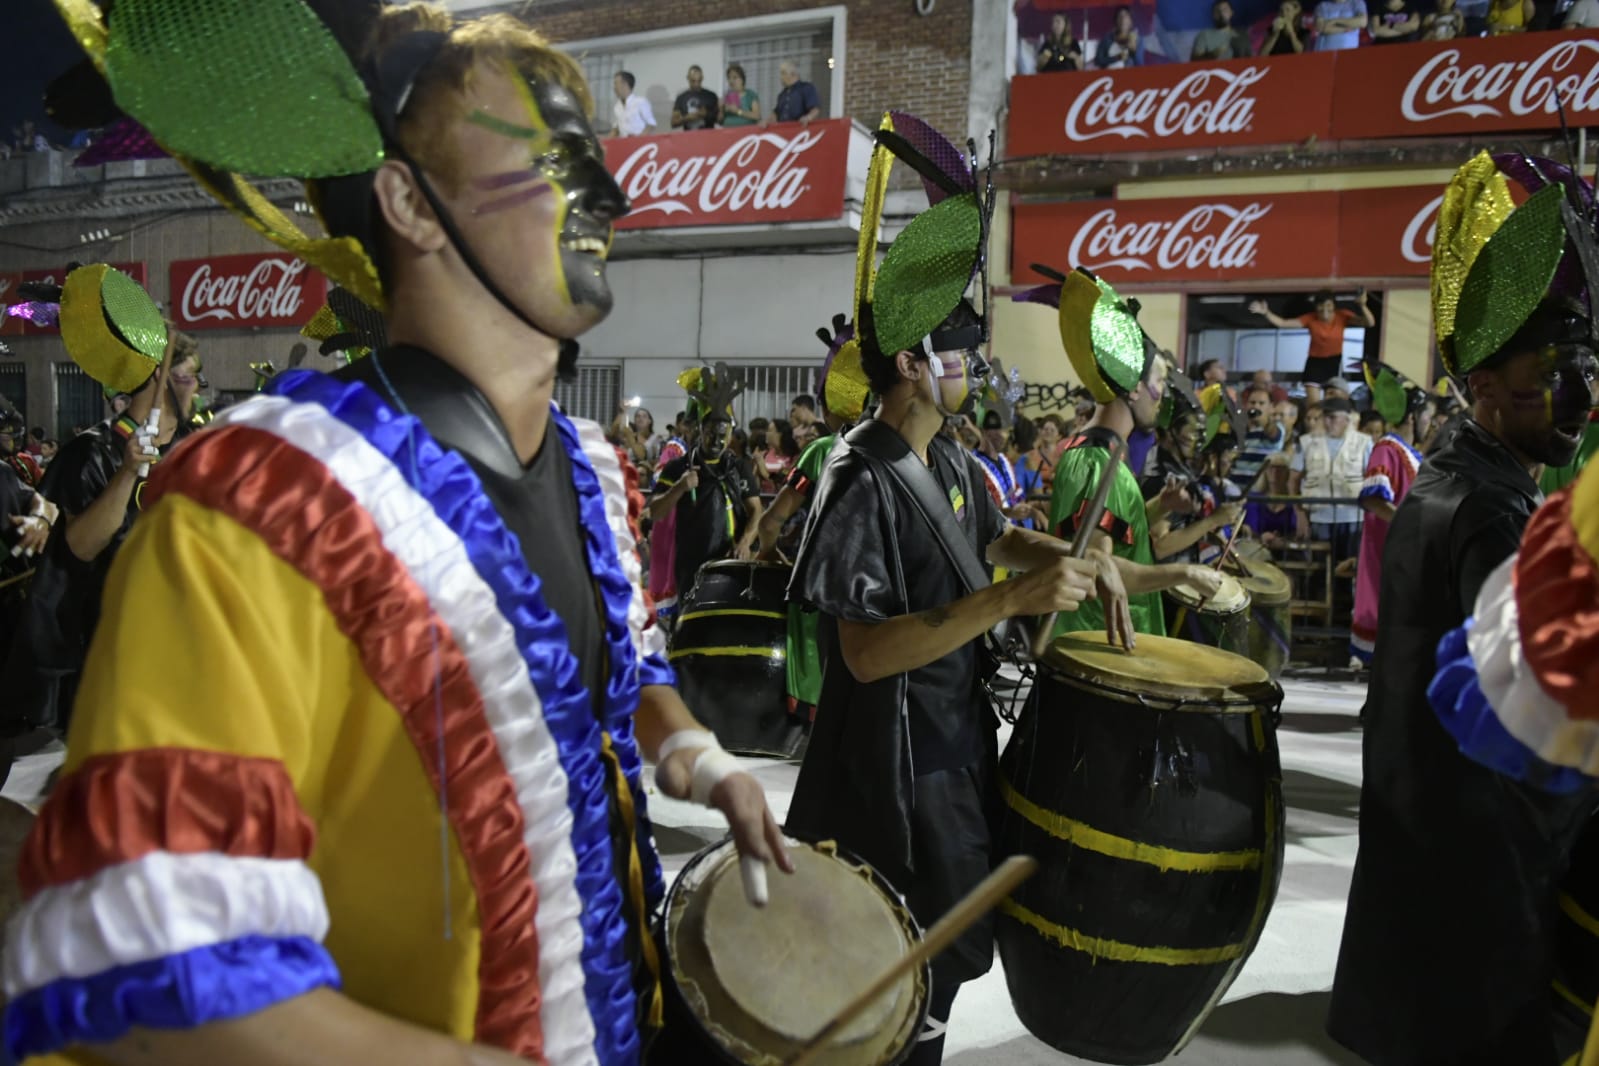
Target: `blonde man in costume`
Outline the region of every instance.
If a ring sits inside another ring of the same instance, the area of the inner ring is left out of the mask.
[[[1111,287],[1082,269],[1065,276],[1044,270],[1058,281],[1016,296],[1017,301],[1044,303],[1058,308],[1062,341],[1072,367],[1098,402],[1094,417],[1083,431],[1067,441],[1056,464],[1050,510],[1050,531],[1069,542],[1076,538],[1079,521],[1092,500],[1116,442],[1125,442],[1135,429],[1152,429],[1157,423],[1171,367],[1136,320],[1137,301],[1123,302]],[[1169,511],[1192,506],[1181,486],[1171,486],[1146,504],[1135,471],[1120,463],[1098,529],[1091,535],[1090,548],[1115,558],[1128,594],[1123,614],[1105,614],[1098,603],[1086,603],[1081,610],[1058,616],[1054,633],[1105,629],[1113,643],[1132,649],[1136,633],[1165,634],[1160,590],[1185,583],[1207,596],[1220,588],[1220,577],[1208,568],[1182,563],[1156,564],[1149,529]]]
[[[988,873],[992,859],[986,816],[997,800],[997,720],[980,694],[978,644],[985,632],[1008,617],[1076,609],[1086,595],[1120,596],[1119,580],[1108,559],[1071,560],[1058,540],[1007,525],[969,454],[939,433],[948,418],[969,412],[988,368],[978,349],[987,339],[986,321],[962,295],[982,271],[992,199],[983,197],[972,163],[923,121],[896,111],[885,117],[871,163],[856,275],[855,335],[842,346],[838,361],[857,357],[881,406],[837,445],[825,467],[795,563],[790,598],[817,611],[822,680],[816,718],[787,823],[799,837],[835,840],[876,867],[901,892],[924,927],[940,917]],[[941,1061],[945,1025],[960,984],[986,973],[993,961],[992,923],[979,921],[934,962],[929,1022],[909,1063],[928,1066]],[[932,205],[905,228],[877,268],[875,236],[893,158],[908,160],[923,177]],[[997,585],[990,584],[989,565],[1026,573]]]
[[[1574,458],[1592,405],[1596,341],[1591,298],[1598,292],[1591,189],[1567,169],[1548,160],[1482,154],[1458,170],[1444,195],[1432,265],[1432,316],[1446,370],[1469,388],[1472,411],[1451,440],[1429,456],[1390,525],[1383,561],[1381,604],[1365,717],[1359,846],[1327,1026],[1333,1037],[1372,1064],[1558,1066],[1580,1045],[1582,1033],[1561,1027],[1552,990],[1557,884],[1574,840],[1596,806],[1588,794],[1558,795],[1521,785],[1465,756],[1427,702],[1439,640],[1463,623],[1518,545],[1541,496],[1531,471]],[[1511,198],[1511,179],[1532,194],[1519,208]]]
[[[334,375],[287,372],[161,464],[107,594],[60,780],[25,849],[20,876],[27,901],[10,929],[5,965],[8,1049],[21,1060],[56,1052],[121,1063],[638,1064],[661,1017],[660,965],[646,920],[664,888],[645,809],[641,757],[656,757],[658,788],[723,810],[750,867],[749,894],[760,897],[765,859],[788,864],[759,785],[716,746],[677,698],[642,588],[631,519],[642,504],[600,426],[563,417],[550,403],[558,366],[611,307],[604,253],[626,201],[602,166],[580,70],[507,15],[460,22],[430,4],[377,9],[267,0],[242,6],[119,2],[106,25],[93,3],[59,3],[120,104],[233,208],[372,304],[387,304],[389,345]],[[308,178],[334,238],[309,239],[250,190],[239,173]],[[181,670],[148,655],[152,639],[182,634]]]

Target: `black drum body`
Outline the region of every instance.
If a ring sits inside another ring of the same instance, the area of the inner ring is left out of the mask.
[[[1183,585],[1163,590],[1166,632],[1169,636],[1247,656],[1250,651],[1251,604],[1249,595],[1238,581],[1229,575],[1222,575],[1223,589],[1216,596],[1205,598],[1189,586]]]
[[[1257,942],[1278,889],[1284,853],[1281,777],[1274,725],[1281,692],[1257,665],[1230,654],[1171,639],[1141,635],[1134,656],[1106,648],[1103,635],[1075,634],[1057,641],[1041,666],[1034,690],[1001,761],[1004,815],[999,836],[1000,852],[1036,856],[1041,871],[1001,905],[996,935],[1013,1003],[1022,1022],[1035,1036],[1063,1052],[1106,1063],[1157,1063],[1183,1047],[1233,981]],[[1117,668],[1130,661],[1149,677],[1120,676]]]
[[[775,563],[719,561],[701,567],[693,588],[682,594],[669,657],[677,676],[679,690],[691,712],[714,732],[725,749],[738,754],[790,758],[802,756],[808,735],[806,725],[788,713],[786,693],[787,617],[786,591],[791,568]]]

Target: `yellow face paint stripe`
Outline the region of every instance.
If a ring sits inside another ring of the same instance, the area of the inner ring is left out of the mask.
[[[512,65],[506,63],[508,76],[521,98],[533,127],[541,136],[530,143],[530,162],[549,150],[553,143],[550,130],[526,77]],[[556,267],[555,280],[563,301],[570,304],[571,298],[564,267],[561,267],[561,253],[560,240],[566,224],[569,207],[567,192],[562,184],[546,173],[545,178],[557,193],[556,216],[552,230],[552,250]]]
[[[689,648],[669,652],[668,661],[674,661],[687,657],[751,657],[766,658],[776,661],[786,660],[786,651],[754,647],[710,647],[706,648]]]
[[[1201,872],[1256,869],[1261,865],[1261,853],[1256,850],[1217,852],[1190,852],[1135,841],[1099,830],[1074,819],[1043,809],[1022,796],[1002,777],[999,785],[1007,806],[1035,826],[1054,837],[1086,850],[1114,858],[1143,863],[1164,871]]]
[[[1109,961],[1145,963],[1170,966],[1209,965],[1230,961],[1242,956],[1244,944],[1235,944],[1212,948],[1187,949],[1134,945],[1104,938],[1094,937],[1049,921],[1008,897],[999,904],[1000,911],[1060,946]]]
[[[742,617],[755,617],[782,620],[787,618],[786,613],[749,609],[715,609],[713,610],[697,611],[681,616],[678,621],[679,626],[693,620],[704,618],[711,618],[737,616]]]
[[[1599,920],[1590,914],[1569,894],[1562,892],[1558,896],[1559,908],[1564,914],[1583,930],[1591,935],[1599,937]]]

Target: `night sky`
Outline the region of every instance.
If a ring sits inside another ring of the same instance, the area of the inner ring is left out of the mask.
[[[42,99],[45,84],[83,58],[50,0],[4,0],[4,21],[0,25],[0,46],[5,49],[4,59],[0,59],[0,136],[10,139],[12,129],[30,117],[51,140],[58,143],[66,138],[67,132],[46,121]]]

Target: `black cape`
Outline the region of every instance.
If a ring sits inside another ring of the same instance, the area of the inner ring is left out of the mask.
[[[1523,529],[1542,497],[1534,481],[1500,442],[1470,420],[1426,462],[1394,519],[1384,555],[1378,633],[1365,717],[1359,846],[1327,1027],[1334,1038],[1377,1066],[1490,1063],[1506,1066],[1552,1066],[1560,1060],[1551,1031],[1551,939],[1558,881],[1574,839],[1595,805],[1589,796],[1558,797],[1527,788],[1464,757],[1436,719],[1426,697],[1440,639],[1469,615],[1486,576],[1518,548]]]
[[[857,681],[844,663],[838,640],[838,619],[875,623],[958,599],[953,569],[920,520],[842,436],[824,469],[794,569],[789,597],[819,611],[818,650],[824,676],[815,722],[786,823],[789,832],[809,840],[832,839],[873,866],[908,897],[913,911],[925,925],[988,872],[988,825],[997,761],[996,722],[977,692],[977,654],[971,645],[922,669],[937,675],[948,700],[909,702],[912,673],[865,683]],[[942,487],[967,501],[956,519],[980,559],[1006,526],[973,461],[959,446],[939,436],[931,445],[958,483]],[[987,925],[971,929],[941,961],[940,973],[956,981],[971,979],[990,968],[993,951]],[[925,750],[945,756],[935,771],[917,763],[911,735],[919,729]],[[968,768],[954,766],[968,743],[973,751]],[[930,713],[948,720],[925,724]]]

